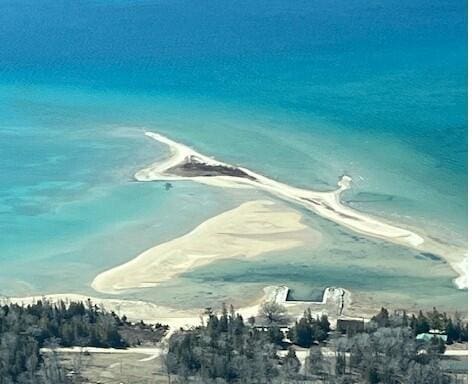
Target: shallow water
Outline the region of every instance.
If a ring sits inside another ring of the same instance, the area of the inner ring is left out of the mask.
[[[0,6],[0,22],[6,34],[0,34],[0,173],[0,294],[20,295],[69,291],[94,293],[89,285],[95,274],[127,260],[155,244],[182,235],[206,219],[245,200],[260,197],[260,193],[218,189],[192,183],[177,183],[167,192],[161,183],[132,183],[133,172],[166,155],[166,149],[142,135],[144,129],[155,130],[224,161],[240,165],[290,184],[322,190],[334,188],[341,173],[353,176],[354,186],[342,199],[353,207],[424,231],[444,241],[465,246],[467,201],[466,90],[466,3],[461,1],[359,2],[322,1],[315,4],[305,1],[200,2],[189,7],[187,2],[118,1],[111,4],[96,0],[85,2],[3,2]],[[317,295],[324,286],[337,285],[374,296],[380,302],[394,298],[401,304],[466,306],[466,294],[453,288],[450,268],[442,262],[423,258],[413,251],[359,237],[302,211],[310,225],[323,230],[326,240],[322,247],[268,255],[252,260],[228,260],[194,271],[159,289],[127,294],[185,307],[255,295],[265,284],[288,284],[300,298]]]
[[[159,288],[124,294],[129,297],[145,297],[166,305],[188,308],[214,306],[218,307],[221,302],[243,305],[252,302],[261,296],[263,288],[270,285],[288,285],[292,291],[292,297],[299,300],[317,300],[325,288],[331,286],[340,286],[353,291],[353,300],[361,300],[365,297],[369,298],[370,307],[384,305],[394,308],[422,308],[436,305],[448,310],[460,309],[467,298],[467,292],[456,289],[451,280],[454,275],[444,261],[433,259],[424,254],[377,240],[365,239],[358,235],[318,218],[308,218],[306,223],[323,234],[322,243],[316,246],[301,248],[283,252],[274,252],[252,259],[241,258],[232,260],[224,260],[188,272],[171,282],[165,283]]]

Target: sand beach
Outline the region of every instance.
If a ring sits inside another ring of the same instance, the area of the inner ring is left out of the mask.
[[[468,287],[466,268],[467,254],[464,258],[464,250],[459,247],[444,244],[426,235],[355,210],[343,204],[341,197],[342,193],[351,187],[352,178],[347,175],[342,175],[338,182],[338,188],[332,191],[320,192],[291,186],[269,178],[242,167],[238,167],[218,161],[208,156],[202,154],[183,144],[174,141],[160,134],[153,132],[145,132],[147,136],[168,146],[170,151],[170,156],[166,160],[152,164],[136,173],[135,178],[139,181],[190,180],[197,182],[227,188],[255,188],[269,193],[276,197],[283,199],[301,206],[320,216],[356,232],[439,256],[448,262],[451,267],[458,275],[454,282],[458,288],[463,289]]]
[[[128,262],[99,274],[93,281],[92,286],[95,290],[102,293],[115,294],[131,289],[155,287],[162,282],[170,279],[194,268],[199,267],[224,258],[243,257],[251,258],[267,252],[287,250],[320,240],[321,235],[302,223],[302,215],[295,210],[286,208],[270,201],[259,200],[244,203],[238,207],[216,216],[202,223],[186,235],[158,245],[144,252]]]

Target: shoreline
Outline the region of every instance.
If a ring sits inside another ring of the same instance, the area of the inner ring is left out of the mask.
[[[161,162],[154,163],[134,174],[137,181],[167,181],[190,180],[209,185],[227,188],[256,188],[262,190],[282,199],[299,205],[322,217],[362,234],[422,251],[436,253],[442,257],[459,276],[453,281],[460,290],[468,288],[467,270],[464,266],[467,262],[467,254],[464,259],[463,250],[453,246],[446,246],[426,236],[385,222],[344,205],[341,201],[341,194],[351,186],[351,178],[343,174],[338,183],[338,189],[327,192],[319,192],[295,187],[276,181],[245,168],[233,166],[204,155],[183,144],[174,141],[160,134],[147,131],[145,135],[168,146],[170,150],[170,157]],[[201,165],[199,172],[183,176],[176,174],[189,163]],[[235,171],[233,176],[217,171],[222,168]],[[212,167],[216,171],[208,175],[208,169]],[[201,174],[202,169],[206,170],[206,175]]]
[[[31,305],[40,300],[45,300],[55,303],[63,301],[66,305],[72,301],[86,304],[90,302],[110,312],[115,312],[120,318],[124,315],[132,322],[160,323],[169,326],[169,334],[181,328],[188,328],[198,326],[202,324],[205,309],[180,310],[146,301],[95,297],[73,293],[63,293],[61,294],[51,294],[39,296],[11,297],[0,296],[0,305],[10,304]],[[326,288],[323,293],[323,298],[321,302],[314,301],[294,302],[286,300],[286,294],[289,288],[285,286],[267,286],[261,292],[258,298],[242,306],[235,308],[235,312],[240,314],[246,320],[252,316],[258,316],[260,306],[265,302],[275,302],[285,307],[289,316],[296,318],[300,317],[305,309],[310,307],[315,315],[324,313],[328,314],[330,320],[336,320],[338,316],[339,298],[340,293],[346,294],[348,300],[345,301],[346,307],[350,306],[351,293],[343,288]],[[221,307],[213,308],[216,313],[220,313]]]
[[[175,330],[181,327],[188,327],[200,325],[200,314],[195,310],[180,310],[165,306],[158,305],[148,301],[121,299],[99,298],[81,294],[69,293],[63,293],[61,294],[51,294],[39,296],[13,297],[0,297],[0,304],[12,303],[20,305],[30,305],[39,300],[47,300],[53,303],[57,303],[62,300],[66,303],[73,301],[88,303],[90,301],[94,304],[101,306],[108,311],[114,311],[119,317],[126,315],[129,320],[134,322],[138,322],[142,320],[147,323],[153,323],[160,322],[169,325],[170,329]]]

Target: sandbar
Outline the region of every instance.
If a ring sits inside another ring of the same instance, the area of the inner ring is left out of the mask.
[[[92,286],[97,292],[112,294],[116,294],[125,290],[154,287],[163,282],[171,279],[195,268],[203,266],[218,260],[237,257],[254,257],[267,252],[287,250],[314,242],[319,238],[320,234],[302,223],[302,215],[295,210],[267,200],[257,200],[244,203],[238,207],[222,213],[204,222],[185,235],[158,245],[142,253],[130,261],[99,274],[92,282]]]
[[[220,187],[243,188],[256,188],[269,193],[277,197],[302,206],[320,216],[359,233],[412,248],[440,255],[459,276],[454,281],[458,288],[467,288],[467,271],[466,267],[467,259],[462,248],[451,245],[445,245],[428,236],[394,224],[361,212],[343,204],[341,200],[342,193],[351,187],[352,178],[347,175],[342,175],[338,182],[338,188],[332,191],[324,192],[315,191],[291,186],[259,174],[243,167],[234,166],[214,159],[202,154],[183,144],[174,141],[158,133],[152,132],[145,132],[147,136],[168,146],[171,154],[166,160],[152,164],[136,173],[134,178],[139,181],[188,180]]]

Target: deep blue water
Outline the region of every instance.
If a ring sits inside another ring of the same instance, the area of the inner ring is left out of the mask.
[[[171,215],[179,200],[194,193],[212,200],[219,192],[199,186],[186,186],[185,192],[168,195],[156,186],[137,186],[129,183],[133,172],[165,153],[161,148],[141,137],[142,126],[159,130],[204,151],[296,185],[317,188],[333,188],[339,175],[346,172],[354,177],[354,189],[344,199],[355,207],[429,232],[459,245],[465,243],[467,200],[467,72],[466,1],[262,1],[51,1],[24,1],[0,2],[0,232],[0,258],[8,292],[47,290],[48,273],[21,277],[21,285],[11,275],[28,259],[59,265],[65,252],[77,263],[86,259],[90,277],[98,270],[130,258],[152,244],[187,229],[244,196],[229,196],[209,205],[188,204],[189,222]],[[100,250],[107,262],[89,255],[99,242],[115,233],[118,223],[129,232],[128,249]],[[139,239],[140,225],[156,217],[166,217],[166,225],[152,229],[145,240]]]

